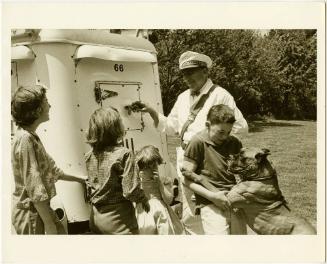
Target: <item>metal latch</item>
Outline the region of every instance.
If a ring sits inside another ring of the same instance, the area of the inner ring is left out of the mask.
[[[118,96],[118,93],[115,91],[108,90],[104,89],[101,89],[100,84],[99,86],[95,86],[94,91],[95,95],[95,99],[98,104],[101,104],[103,100],[107,99],[108,98]]]
[[[94,90],[95,98],[96,102],[102,106],[102,101],[108,98],[118,96],[118,92],[105,89],[103,89],[101,88],[101,84],[114,85],[120,85],[123,87],[126,85],[136,85],[138,86],[137,90],[139,91],[140,88],[142,84],[141,82],[131,82],[113,81],[95,81],[95,86]]]

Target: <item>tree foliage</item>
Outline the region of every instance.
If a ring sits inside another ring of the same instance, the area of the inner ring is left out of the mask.
[[[180,55],[188,50],[204,53],[211,57],[214,65],[210,71],[210,76],[214,83],[218,84],[230,92],[233,96],[238,106],[245,116],[260,116],[270,114],[277,118],[292,119],[316,119],[317,61],[316,55],[317,43],[315,30],[271,30],[265,36],[254,30],[194,30],[190,29],[172,30],[153,30],[151,39],[155,39],[154,43],[158,52],[159,71],[165,115],[169,113],[178,95],[187,88],[183,81],[178,69],[178,60]]]

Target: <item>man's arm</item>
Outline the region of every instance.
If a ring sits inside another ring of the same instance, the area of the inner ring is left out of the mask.
[[[157,128],[158,127],[159,119],[159,114],[153,107],[146,103],[143,103],[143,108],[139,111],[144,112],[145,112],[149,113],[154,122],[154,126]]]
[[[228,93],[224,97],[224,101],[223,103],[228,106],[235,111],[234,112],[234,113],[236,121],[234,123],[233,128],[231,134],[236,136],[239,137],[246,136],[248,133],[248,126],[247,122],[244,118],[242,113],[241,112],[238,108],[233,97],[233,96]]]
[[[177,99],[169,115],[166,117],[162,114],[156,111],[153,107],[146,103],[142,103],[143,107],[140,111],[149,113],[154,122],[154,125],[158,131],[163,132],[169,135],[174,135],[178,134],[179,125],[178,112],[178,99]]]

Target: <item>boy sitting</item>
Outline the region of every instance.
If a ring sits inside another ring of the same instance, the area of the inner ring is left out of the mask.
[[[183,176],[184,174],[183,184],[195,192],[195,197],[197,208],[199,208],[201,219],[205,234],[213,234],[218,235],[231,234],[246,234],[246,227],[241,218],[240,214],[231,210],[227,199],[225,195],[236,183],[234,176],[227,172],[227,162],[229,155],[238,153],[242,147],[242,143],[235,137],[230,135],[235,119],[234,114],[232,109],[225,105],[220,104],[214,106],[209,110],[206,123],[206,129],[194,136],[186,147],[185,150],[183,166]],[[190,172],[194,172],[199,175],[204,169],[206,172],[205,179],[215,186],[219,191],[210,190],[206,188],[198,182],[196,183]]]

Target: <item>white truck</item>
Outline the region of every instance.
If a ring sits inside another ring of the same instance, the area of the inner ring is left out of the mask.
[[[143,38],[110,33],[106,30],[89,30],[81,29],[67,30],[43,29],[39,30],[12,30],[11,66],[12,70],[11,77],[12,93],[20,86],[31,85],[41,83],[48,87],[47,96],[51,105],[50,116],[50,121],[42,124],[37,131],[47,151],[54,159],[59,167],[69,174],[86,175],[84,155],[91,148],[86,143],[85,133],[88,126],[89,117],[94,110],[100,107],[112,106],[119,110],[125,124],[126,134],[123,144],[134,152],[143,146],[151,144],[158,147],[166,163],[160,166],[160,174],[164,182],[171,185],[172,171],[168,156],[166,135],[156,131],[149,115],[139,112],[135,113],[128,110],[127,106],[134,101],[143,101],[150,102],[158,111],[162,113],[162,102],[159,81],[156,51],[152,43]],[[78,183],[58,181],[56,185],[57,195],[50,203],[60,217],[69,233],[82,233],[88,230],[89,211],[90,207],[84,199],[84,188]],[[13,131],[16,126],[12,125]]]

